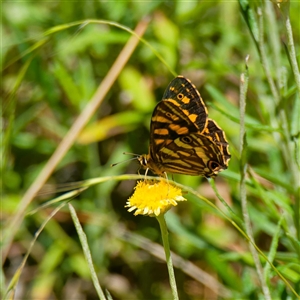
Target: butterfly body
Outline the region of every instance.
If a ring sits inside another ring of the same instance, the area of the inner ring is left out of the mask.
[[[193,84],[187,79],[182,76],[178,76],[170,83],[165,92],[162,101],[157,104],[152,115],[150,130],[150,140],[149,153],[138,157],[138,159],[143,168],[149,169],[157,175],[162,176],[166,173],[193,175],[201,175],[207,177],[214,177],[222,170],[227,168],[231,156],[228,150],[228,144],[224,132],[213,120],[208,118],[208,113],[205,105],[199,93]]]

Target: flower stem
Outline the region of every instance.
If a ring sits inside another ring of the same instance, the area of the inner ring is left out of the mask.
[[[164,249],[165,251],[166,259],[168,270],[170,283],[173,296],[173,299],[177,300],[178,298],[179,300],[178,295],[176,283],[173,266],[172,260],[170,252],[170,248],[169,244],[167,227],[166,222],[164,216],[164,214],[161,214],[156,217],[159,223],[161,231]]]

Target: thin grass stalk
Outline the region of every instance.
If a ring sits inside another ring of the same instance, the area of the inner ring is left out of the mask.
[[[272,118],[273,122],[276,122],[276,128],[280,122],[280,124],[283,130],[283,135],[280,135],[274,132],[274,136],[281,148],[286,165],[290,167],[293,191],[295,198],[295,211],[294,222],[296,230],[296,235],[299,241],[300,239],[300,201],[299,197],[300,191],[299,168],[297,165],[297,156],[296,158],[294,148],[297,145],[293,145],[290,138],[291,137],[290,128],[286,111],[282,108],[280,108],[279,115],[279,123],[273,111],[272,114]],[[288,51],[296,83],[299,97],[300,95],[299,71],[293,39],[292,28],[289,16],[289,3],[282,3],[282,11],[286,20],[286,27],[288,39]],[[272,92],[277,104],[277,93],[274,94],[273,82],[271,76],[265,53],[265,48],[263,36],[264,29],[263,26],[263,18],[262,14],[259,14],[259,27],[260,31],[259,40],[259,50],[263,67],[265,71]],[[300,246],[296,244],[296,251],[299,258],[300,258]],[[281,136],[285,139],[282,144]],[[292,161],[294,157],[295,162]],[[274,26],[270,27],[274,29]]]
[[[175,71],[171,68],[161,54],[161,52],[155,49],[147,40],[143,39],[141,35],[135,30],[133,31],[129,28],[116,22],[111,21],[107,20],[99,20],[89,19],[84,21],[77,21],[64,25],[60,25],[53,27],[47,31],[43,36],[47,36],[60,31],[64,29],[67,29],[73,26],[80,26],[80,29],[85,28],[83,27],[89,24],[103,24],[107,25],[114,26],[123,30],[126,31],[139,39],[141,43],[142,43],[148,47],[170,72],[172,74],[173,74],[175,78],[177,75]],[[149,17],[145,17],[141,22],[149,22],[150,18]]]
[[[178,295],[177,288],[174,271],[171,254],[170,249],[170,247],[168,237],[168,232],[164,214],[160,214],[160,215],[156,217],[159,223],[163,242],[163,245],[165,253],[168,270],[170,284],[174,300],[178,300],[179,299]]]
[[[78,218],[75,210],[73,206],[69,203],[69,207],[71,215],[72,218],[77,232],[81,243],[85,258],[87,262],[90,272],[93,283],[95,288],[98,295],[101,300],[106,300],[106,298],[99,283],[93,263],[91,254],[86,236],[83,230]]]
[[[269,28],[273,29],[268,31],[269,40],[271,45],[272,53],[272,63],[274,67],[276,74],[276,78],[277,88],[280,90],[282,87],[281,72],[282,74],[281,63],[281,58],[280,54],[281,48],[280,40],[278,32],[279,32],[278,26],[278,22],[276,22],[276,18],[272,4],[269,0],[265,2],[265,7],[264,11],[267,18]]]
[[[278,245],[280,236],[281,228],[282,223],[284,218],[283,215],[282,215],[278,222],[276,230],[274,235],[273,236],[272,241],[268,255],[268,260],[273,263],[273,262],[275,258]],[[269,283],[270,279],[270,272],[271,268],[270,264],[265,264],[264,271],[264,275],[265,281]]]
[[[247,171],[246,152],[247,148],[246,141],[245,121],[246,101],[246,95],[248,87],[248,77],[249,79],[248,70],[248,66],[247,64],[249,56],[246,56],[245,72],[241,74],[240,95],[240,157],[241,161],[240,170],[241,174],[240,191],[240,195],[243,214],[246,231],[247,234],[252,243],[250,243],[249,244],[250,251],[252,255],[256,269],[262,289],[265,299],[271,299],[271,297],[269,289],[264,278],[263,271],[259,258],[257,251],[253,245],[254,241],[250,218],[248,210],[247,198],[246,185],[246,175]]]
[[[16,100],[15,96],[30,66],[32,61],[32,56],[26,62],[19,72],[16,80],[13,87],[7,100],[4,100],[1,109],[1,113],[4,117],[7,113],[8,119],[8,123],[1,129],[3,130],[4,128],[1,147],[1,156],[2,160],[1,167],[1,174],[3,174],[9,160],[8,158],[9,156],[8,154],[10,150],[9,148],[10,146],[11,134],[15,128],[14,124],[15,118]],[[0,124],[3,126],[4,121]]]
[[[283,5],[288,5],[287,7],[283,7],[285,15],[285,24],[287,33],[288,43],[288,47],[289,56],[296,83],[298,93],[298,97],[300,97],[300,76],[299,69],[296,52],[294,43],[292,27],[290,20],[289,13],[289,3],[283,3]],[[300,240],[300,186],[300,176],[299,165],[297,165],[297,156],[296,159],[296,163],[292,165],[294,173],[294,182],[296,186],[295,209],[295,215],[294,220],[297,233],[297,239]],[[300,261],[300,247],[299,244],[297,248],[297,253]],[[299,129],[300,123],[298,119],[298,131]],[[295,142],[295,147],[297,152],[297,146]],[[299,102],[299,99],[294,100]],[[300,155],[296,153],[295,155]],[[298,288],[299,290],[299,283]],[[296,108],[297,110],[297,105]]]
[[[283,7],[282,7],[285,18],[285,25],[287,34],[288,42],[287,47],[291,64],[295,79],[298,93],[298,98],[300,97],[300,76],[299,69],[293,35],[293,30],[289,14],[289,3],[282,3]],[[295,164],[292,164],[294,175],[294,181],[296,189],[295,206],[295,215],[294,219],[296,230],[296,235],[299,242],[300,240],[300,173],[299,166],[297,163],[297,155],[300,154],[295,153],[296,158],[295,160]],[[297,243],[296,250],[297,254],[300,262],[300,245]],[[299,118],[298,121],[297,132],[299,132],[300,124]],[[296,289],[300,290],[300,285],[298,282],[298,286]],[[296,98],[295,103],[300,100],[299,99]],[[295,147],[297,153],[297,146],[295,142]],[[295,105],[296,109],[298,105]]]
[[[87,189],[87,187],[83,187],[81,188],[75,189],[71,191],[67,192],[60,196],[52,200],[46,202],[42,204],[36,208],[28,212],[26,215],[32,215],[40,211],[56,204],[60,203],[64,201],[66,202],[70,201],[76,197],[80,194]]]
[[[20,55],[12,59],[4,66],[3,70],[5,70],[15,63],[19,60],[25,57],[25,56],[30,54],[34,51],[40,48],[45,45],[48,41],[49,40],[48,36],[47,38],[42,38],[32,46],[27,49]],[[27,42],[31,39],[29,39],[25,41]],[[30,60],[32,59],[31,57]]]
[[[290,20],[289,14],[287,12],[286,16],[286,20],[285,24],[287,33],[288,43],[288,47],[290,59],[291,64],[294,75],[298,93],[299,97],[300,95],[300,78],[299,67],[298,65],[296,52],[294,43],[292,27]]]
[[[272,112],[271,120],[276,123],[275,127],[282,127],[283,131],[284,143],[282,143],[281,137],[283,136],[276,133],[274,133],[274,136],[281,148],[286,165],[290,166],[292,171],[292,179],[294,187],[299,188],[300,183],[299,180],[299,172],[295,163],[291,163],[291,159],[293,156],[294,150],[293,152],[292,144],[290,141],[290,134],[289,129],[288,118],[284,109],[280,108],[279,114],[279,118],[280,122],[278,122],[275,113],[274,108]],[[264,23],[263,14],[261,8],[258,8],[259,26],[259,39],[258,43],[259,47],[259,52],[261,60],[262,66],[266,75],[269,86],[275,102],[276,106],[280,105],[281,98],[278,90],[274,82],[271,72],[269,61],[266,54],[265,44],[264,37]],[[289,45],[291,42],[294,46],[292,36],[289,38]],[[299,75],[299,69],[295,77],[297,82]],[[291,31],[288,35],[292,34]],[[289,18],[287,12],[287,18]],[[276,26],[272,26],[273,29]]]
[[[257,14],[258,13],[259,20],[258,25],[259,23],[259,42],[258,40],[259,49],[261,60],[262,65],[266,75],[267,79],[269,85],[276,105],[279,105],[280,101],[280,96],[278,92],[277,88],[274,82],[271,72],[269,62],[267,58],[265,47],[264,34],[263,13],[261,8],[259,6]]]
[[[3,263],[5,262],[10,246],[18,229],[23,221],[26,209],[33,199],[36,194],[45,183],[55,168],[73,144],[79,134],[101,103],[109,90],[115,81],[135,49],[139,43],[139,39],[135,36],[132,36],[121,51],[115,62],[104,79],[99,86],[93,97],[80,115],[74,123],[65,137],[55,151],[42,170],[39,175],[31,185],[21,200],[18,208],[13,218],[8,225],[4,238]],[[148,25],[148,21],[143,20],[136,26],[135,33],[140,36],[143,35]]]
[[[280,114],[282,125],[284,132],[285,141],[286,147],[283,147],[286,162],[288,163],[292,172],[292,184],[294,188],[295,192],[295,211],[294,222],[296,230],[296,236],[299,241],[300,239],[300,190],[299,165],[297,165],[297,146],[295,143],[294,146],[290,140],[291,133],[289,129],[293,126],[289,126],[288,118],[285,111],[281,109]],[[287,50],[290,62],[294,76],[298,93],[298,97],[300,97],[300,77],[294,42],[292,28],[289,15],[289,3],[281,3],[281,9],[285,18],[285,23],[287,34]],[[295,246],[297,254],[300,260],[300,247],[296,242]],[[295,159],[295,163],[290,159],[294,157]],[[298,99],[295,99],[295,103],[297,103]],[[297,109],[297,105],[295,105],[295,110]],[[299,131],[299,126],[297,131]],[[299,119],[298,122],[299,125]]]
[[[52,219],[54,215],[64,207],[66,203],[61,203],[58,207],[54,209],[51,213],[44,221],[41,225],[40,227],[35,234],[33,239],[30,244],[24,257],[21,263],[10,282],[7,288],[6,293],[4,299],[11,299],[15,298],[11,295],[9,298],[9,293],[11,290],[13,295],[15,290],[22,272],[23,268],[24,268],[28,258],[34,245],[36,241],[48,222]]]
[[[107,289],[105,290],[106,298],[108,300],[113,300],[112,296],[111,295]]]
[[[211,179],[208,179],[209,182],[217,197],[220,201],[225,207],[228,211],[228,212],[233,219],[240,225],[238,226],[242,226],[243,222],[241,219],[232,209],[223,198],[218,191],[214,180],[210,178]]]

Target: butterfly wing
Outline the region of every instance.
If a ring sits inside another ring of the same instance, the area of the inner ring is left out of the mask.
[[[169,85],[164,94],[162,101],[158,103],[152,115],[150,130],[150,150],[148,155],[141,156],[139,159],[143,167],[149,168],[160,176],[166,172],[193,175],[202,175],[208,177],[214,176],[221,170],[227,168],[227,164],[230,157],[228,146],[224,133],[213,120],[209,119],[205,105],[199,93],[193,84],[188,80],[181,76],[177,76]]]
[[[193,133],[186,135],[179,136],[171,142],[165,147],[160,148],[156,156],[157,162],[165,172],[192,175],[200,175],[208,177],[214,177],[222,170],[227,168],[227,162],[229,159],[220,151],[219,146],[206,136],[198,132],[199,133]]]
[[[226,139],[225,133],[217,124],[214,120],[210,119],[208,119],[208,123],[206,128],[203,133],[206,136],[217,146],[221,156],[222,156],[223,162],[224,165],[228,165],[228,163],[231,157],[229,150],[229,145]]]
[[[170,83],[165,92],[162,101],[158,103],[152,115],[150,130],[150,154],[155,160],[155,154],[162,148],[166,146],[179,136],[186,135],[193,132],[201,132],[205,130],[208,121],[207,116],[207,110],[203,101],[195,86],[187,79],[182,76],[178,76]]]
[[[151,160],[155,163],[156,167],[155,172],[164,172],[185,174],[194,175],[202,175],[208,177],[214,176],[216,171],[211,162],[215,162],[218,169],[226,169],[225,154],[228,154],[227,149],[228,145],[221,130],[214,121],[209,119],[208,124],[208,131],[206,128],[203,135],[190,119],[181,112],[179,108],[170,101],[162,101],[157,106],[154,112],[151,125],[151,137],[150,154]]]
[[[188,117],[182,113],[179,107],[175,105],[173,101],[164,100],[160,102],[156,107],[153,113],[151,121],[150,136],[150,155],[154,158],[159,155],[160,149],[165,147],[174,141],[178,137],[183,135],[187,135],[192,132],[197,132],[198,130],[196,126],[192,123]]]
[[[167,101],[171,102],[178,107],[182,115],[184,114],[193,124],[197,128],[200,133],[206,128],[207,124],[207,119],[208,113],[205,105],[198,91],[194,85],[187,79],[182,76],[179,76],[172,80],[164,93],[162,102]]]

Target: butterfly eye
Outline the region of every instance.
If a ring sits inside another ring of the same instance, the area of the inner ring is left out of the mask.
[[[184,95],[181,93],[180,92],[177,96],[177,97],[179,100],[183,99]]]
[[[145,157],[142,155],[137,158],[141,165],[145,167],[146,165],[147,167],[147,161],[146,157]]]
[[[182,137],[181,140],[183,142],[187,144],[193,143],[192,142],[192,138],[189,136],[184,136],[186,137]]]
[[[220,164],[214,161],[209,161],[208,166],[210,170],[214,170],[220,168]]]

